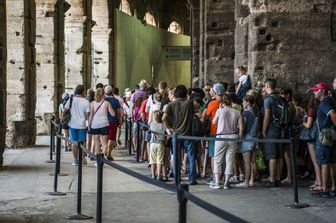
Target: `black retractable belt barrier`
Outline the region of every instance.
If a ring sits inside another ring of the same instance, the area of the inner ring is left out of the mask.
[[[97,195],[96,214],[96,221],[97,223],[101,223],[102,221],[102,200],[103,182],[103,169],[104,161],[103,163],[104,155],[102,154],[98,154],[97,157]]]
[[[50,163],[55,163],[55,160],[53,160],[53,155],[54,147],[53,149],[54,143],[54,127],[53,122],[55,119],[55,115],[52,115],[51,119],[50,120],[50,147],[49,160],[45,162]]]
[[[66,195],[66,193],[60,192],[57,191],[58,178],[60,167],[59,168],[60,162],[60,158],[61,142],[60,138],[57,138],[56,153],[56,160],[54,172],[54,191],[45,193],[48,195],[57,196],[62,196]]]
[[[180,184],[178,185],[177,196],[179,204],[179,223],[186,223],[187,221],[187,203],[188,199],[184,196],[185,191],[189,191],[189,185],[185,184]]]
[[[141,144],[140,139],[141,139],[140,134],[141,131],[140,130],[141,125],[140,125],[139,121],[136,122],[137,128],[137,141],[136,156],[136,161],[139,162],[140,154],[140,148]]]
[[[310,205],[303,203],[299,203],[298,192],[298,185],[296,173],[296,161],[294,148],[293,143],[293,138],[291,138],[290,147],[292,167],[293,184],[294,194],[294,203],[290,204],[291,205],[286,205],[287,207],[292,208],[298,209],[303,208],[309,207]]]
[[[93,217],[85,215],[82,214],[81,211],[82,191],[82,169],[83,153],[82,149],[81,144],[80,142],[77,143],[78,153],[78,171],[77,194],[77,214],[68,216],[65,218],[72,220],[83,220],[92,219]]]

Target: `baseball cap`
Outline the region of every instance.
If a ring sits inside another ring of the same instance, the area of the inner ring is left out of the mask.
[[[323,90],[328,91],[330,89],[328,85],[326,83],[322,82],[321,82],[317,84],[313,87],[309,88],[310,91],[314,91]]]
[[[104,90],[105,94],[109,95],[112,94],[113,90],[113,88],[109,85],[105,87]]]
[[[62,94],[62,99],[65,100],[67,100],[69,98],[69,94],[65,92]]]
[[[217,96],[218,95],[221,96],[225,94],[225,90],[223,85],[219,83],[217,83],[213,85],[213,90]]]

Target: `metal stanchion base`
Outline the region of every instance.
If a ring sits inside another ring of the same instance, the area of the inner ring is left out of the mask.
[[[59,192],[55,191],[57,192],[46,192],[45,195],[58,196],[64,196],[67,194],[63,192]]]
[[[55,163],[55,160],[47,160],[46,163]]]
[[[66,173],[59,173],[58,176],[68,176],[68,174]],[[54,176],[54,173],[49,173],[49,176]]]
[[[288,205],[284,205],[288,208],[296,209],[300,209],[310,207],[310,205],[308,204],[303,203],[299,203],[293,202],[295,203]]]
[[[89,216],[81,214],[77,214],[75,215],[71,215],[66,217],[67,219],[72,220],[84,220],[90,219],[94,218],[91,216]]]

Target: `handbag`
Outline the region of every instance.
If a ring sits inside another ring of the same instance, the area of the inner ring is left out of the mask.
[[[70,102],[69,109],[64,110],[62,114],[62,116],[61,123],[68,124],[71,118],[71,112],[70,112],[71,110],[73,98],[73,96],[70,97]]]
[[[334,144],[336,139],[336,132],[333,126],[331,127],[322,129],[322,132],[320,129],[318,119],[317,120],[317,125],[319,133],[319,140],[322,145],[329,147],[333,147]]]
[[[310,128],[306,128],[302,129],[299,135],[299,139],[303,141],[308,141],[315,140],[316,138],[316,125],[314,125]]]

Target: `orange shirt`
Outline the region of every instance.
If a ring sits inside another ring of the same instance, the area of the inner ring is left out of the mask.
[[[210,131],[210,135],[216,135],[217,131],[217,124],[213,124],[212,122],[215,116],[216,112],[220,105],[220,101],[216,100],[211,101],[208,105],[208,106],[206,110],[206,116],[210,117],[211,119]]]

